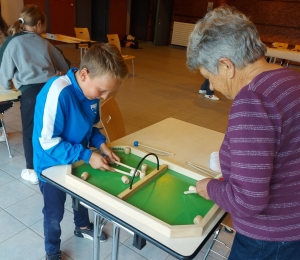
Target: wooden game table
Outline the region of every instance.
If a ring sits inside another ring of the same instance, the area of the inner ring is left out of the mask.
[[[171,224],[165,219],[161,220],[157,220],[157,216],[152,217],[150,212],[144,213],[144,209],[139,208],[136,204],[131,205],[121,199],[124,194],[118,197],[122,190],[107,191],[110,187],[93,188],[94,184],[82,181],[79,177],[81,173],[85,168],[75,171],[81,167],[89,167],[79,162],[78,165],[69,166],[65,165],[53,167],[44,171],[42,175],[47,181],[70,194],[76,197],[87,207],[91,208],[95,213],[94,222],[96,233],[102,228],[100,221],[101,216],[112,222],[114,227],[113,234],[113,240],[112,259],[118,259],[118,254],[119,236],[120,228],[124,229],[131,233],[135,234],[134,240],[134,244],[141,247],[144,239],[152,243],[179,259],[190,259],[195,257],[225,216],[225,212],[219,208],[216,208],[209,218],[205,218],[205,226],[194,226],[190,223],[182,223],[177,219]],[[221,144],[224,136],[223,134],[172,118],[169,118],[113,142],[109,145],[114,149],[120,149],[117,147],[133,146],[133,142],[137,140],[142,144],[147,144],[153,147],[171,152],[175,154],[174,156],[168,156],[158,155],[160,161],[159,165],[169,164],[168,172],[184,172],[187,184],[186,187],[191,184],[195,185],[196,181],[206,177],[197,172],[193,169],[186,166],[186,161],[194,162],[205,167],[209,167],[209,159],[212,152],[219,150]],[[99,241],[94,238],[94,259],[99,259]],[[152,151],[142,151],[142,146],[133,148],[139,156]],[[181,195],[187,199],[193,198],[183,196],[194,196],[194,199],[203,199],[195,193],[191,195]],[[149,164],[154,170],[156,160],[149,157],[146,159],[153,162]],[[150,183],[146,188],[151,190],[158,185]],[[120,181],[115,185],[118,189],[124,184]],[[129,197],[129,200],[135,200],[137,204],[139,199]],[[195,212],[189,214],[191,219],[195,216]],[[188,208],[182,212],[189,212]],[[146,199],[152,198],[146,195]],[[190,220],[182,220],[189,222]],[[179,225],[179,232],[177,225]]]

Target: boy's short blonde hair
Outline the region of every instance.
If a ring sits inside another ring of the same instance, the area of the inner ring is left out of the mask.
[[[93,78],[105,75],[109,75],[116,78],[122,79],[126,78],[128,73],[128,69],[122,56],[120,52],[116,46],[112,44],[106,43],[100,43],[92,46],[86,53],[81,61],[79,71],[85,68],[88,72],[90,77]]]

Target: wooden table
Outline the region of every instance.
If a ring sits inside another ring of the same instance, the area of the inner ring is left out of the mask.
[[[77,47],[78,49],[78,44],[88,44],[89,46],[90,47],[92,43],[98,42],[96,41],[90,40],[86,40],[79,38],[68,36],[60,34],[55,34],[45,33],[47,34],[42,34],[41,36],[46,39],[62,42],[66,43],[75,44]]]
[[[18,100],[19,96],[21,96],[21,92],[19,90],[13,89],[9,90],[3,89],[1,86],[0,89],[0,102],[7,101],[11,101]]]
[[[3,106],[2,106],[4,110],[0,111],[0,121],[1,121],[5,137],[7,135],[6,132],[6,130],[4,122],[4,115],[3,115],[6,110],[13,106],[13,102],[16,101],[18,101],[21,95],[21,93],[19,90],[13,89],[8,90],[4,89],[0,86],[0,105],[2,102]],[[5,139],[10,159],[12,156],[9,143],[7,138]]]
[[[289,49],[283,49],[271,48],[267,48],[267,52],[265,56],[273,58],[275,58],[274,61],[275,63],[276,58],[283,59],[291,61],[300,62],[300,52],[288,50]]]
[[[68,36],[60,34],[53,34],[48,33],[40,35],[44,38],[50,40],[72,44],[75,44],[76,49],[80,48],[80,58],[81,60],[84,54],[87,49],[86,47],[80,47],[79,44],[87,44],[88,48],[90,48],[92,44],[92,43],[96,43],[98,41],[89,40]],[[83,50],[84,48],[84,52],[83,54]]]
[[[71,171],[72,166],[63,165],[50,168],[41,173],[43,177],[52,184],[74,196],[76,196],[82,200],[84,204],[94,210],[95,215],[103,216],[111,221],[114,226],[113,246],[112,259],[118,259],[118,245],[119,229],[123,228],[151,242],[177,258],[184,259],[190,259],[194,257],[206,242],[217,226],[225,215],[224,211],[219,209],[203,231],[202,235],[186,237],[169,237],[146,224],[127,214],[121,209],[112,205],[111,201],[115,198],[106,194],[108,201],[102,198],[77,185],[72,184],[68,181],[67,172]],[[218,151],[225,135],[220,133],[175,119],[170,118],[160,122],[115,141],[109,145],[120,146],[124,145],[133,146],[133,142],[137,140],[141,143],[150,145],[159,149],[166,150],[175,154],[174,156],[159,156],[160,159],[166,161],[175,166],[184,168],[194,174],[196,179],[201,179],[205,177],[184,165],[186,161],[190,161],[202,166],[209,167],[209,160],[211,152]],[[94,259],[98,259],[99,249],[97,244],[94,240]],[[95,222],[100,222],[95,216]],[[131,206],[129,210],[134,210]]]

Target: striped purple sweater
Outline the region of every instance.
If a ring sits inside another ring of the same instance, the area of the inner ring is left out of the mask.
[[[234,101],[230,113],[227,131],[220,152],[220,161],[224,181],[213,180],[208,183],[208,193],[211,199],[217,203],[220,207],[231,214],[235,230],[244,235],[255,239],[271,241],[287,241],[300,240],[300,74],[290,69],[281,68],[260,74],[248,85],[239,92]]]

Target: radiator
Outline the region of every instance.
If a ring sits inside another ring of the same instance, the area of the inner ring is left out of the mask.
[[[173,29],[171,44],[174,45],[185,46],[186,48],[188,44],[188,40],[189,36],[193,29],[195,25],[195,24],[186,23],[178,22],[174,22]]]

